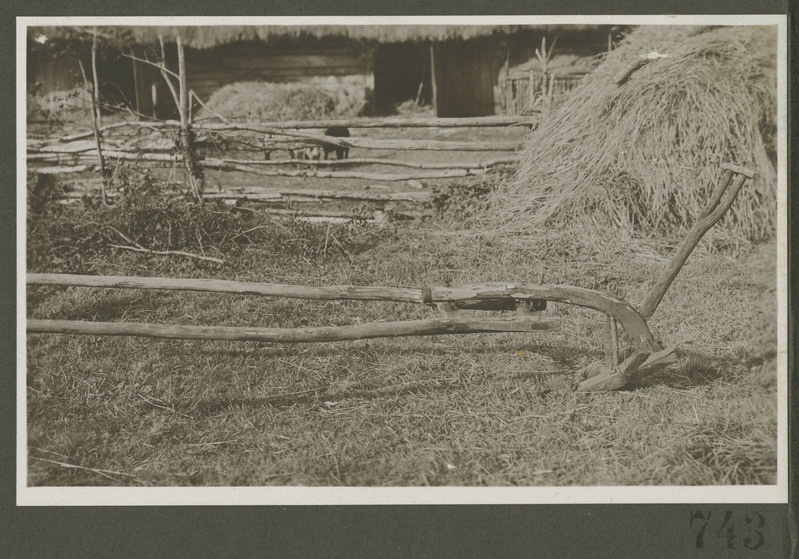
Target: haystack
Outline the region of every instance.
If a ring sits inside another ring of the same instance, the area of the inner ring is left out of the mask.
[[[205,105],[214,113],[234,121],[265,121],[322,119],[331,116],[335,110],[335,100],[319,88],[309,84],[296,83],[238,82],[224,86],[213,93]],[[210,116],[201,111],[199,118]]]
[[[735,241],[754,241],[772,235],[776,218],[776,29],[758,27],[651,27],[638,27],[542,121],[526,140],[517,176],[498,189],[495,208],[504,228],[523,233],[571,225],[618,228],[636,236],[684,232],[694,221],[721,175],[719,164],[730,161],[756,170],[758,178],[742,193],[719,227],[717,235],[734,236]],[[628,74],[624,74],[650,53],[663,54]]]

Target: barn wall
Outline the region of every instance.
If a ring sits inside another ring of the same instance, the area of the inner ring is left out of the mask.
[[[29,85],[38,84],[43,92],[66,90],[70,90],[83,85],[83,81],[80,71],[77,54],[66,53],[57,55],[46,51],[37,51],[31,52],[29,49],[27,63],[27,81]]]
[[[207,99],[214,91],[227,84],[246,81],[289,82],[316,76],[332,76],[363,75],[371,73],[371,61],[366,49],[356,49],[350,44],[339,41],[319,44],[271,47],[257,43],[240,43],[204,50],[186,50],[187,79],[189,86],[203,99]]]
[[[82,60],[88,79],[93,81],[90,50],[88,48],[78,49],[39,47],[32,50],[29,45],[26,73],[27,86],[36,86],[38,93],[43,94],[59,91],[67,91],[85,87],[79,61]],[[114,49],[98,49],[97,70],[100,88],[100,97],[105,104],[116,106],[135,106],[135,92],[132,71],[132,62]]]

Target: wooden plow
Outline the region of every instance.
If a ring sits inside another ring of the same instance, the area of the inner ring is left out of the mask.
[[[561,325],[560,319],[535,314],[547,308],[547,302],[575,305],[595,310],[606,315],[604,363],[594,363],[578,372],[585,378],[575,387],[580,391],[618,390],[677,361],[676,347],[661,347],[646,324],[687,259],[702,237],[729,209],[744,184],[755,176],[751,170],[731,164],[722,164],[723,176],[708,202],[639,311],[622,299],[598,291],[565,285],[518,285],[498,283],[442,287],[404,288],[367,286],[304,286],[205,279],[189,279],[28,273],[27,285],[36,285],[195,291],[322,300],[394,301],[438,306],[445,316],[430,319],[323,327],[281,328],[159,325],[144,323],[27,319],[27,332],[209,340],[229,340],[286,343],[328,342],[386,337],[504,332],[558,331]],[[516,311],[515,316],[458,316],[460,310],[493,311]],[[551,386],[558,389],[561,378]]]

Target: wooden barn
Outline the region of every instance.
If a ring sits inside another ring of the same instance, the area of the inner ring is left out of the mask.
[[[500,69],[530,59],[543,37],[558,38],[558,53],[592,55],[605,51],[613,27],[593,25],[459,26],[421,25],[329,25],[325,26],[225,26],[100,28],[105,64],[100,73],[139,114],[161,118],[173,116],[176,108],[157,68],[122,56],[123,52],[152,60],[160,50],[159,38],[163,36],[168,66],[177,67],[174,39],[179,34],[186,48],[186,64],[189,87],[203,100],[222,86],[243,81],[301,81],[316,76],[360,76],[375,113],[388,115],[397,104],[408,100],[431,105],[438,117],[467,117],[495,114],[499,100],[494,97]],[[85,42],[91,41],[91,28],[83,28],[83,48],[61,48],[49,53],[40,38],[76,37],[78,33],[73,27],[66,32],[59,28],[30,28],[28,45],[28,80],[50,88],[72,86],[82,83],[76,59],[88,57]]]

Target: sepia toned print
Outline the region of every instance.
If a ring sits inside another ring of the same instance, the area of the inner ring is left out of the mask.
[[[380,488],[411,489],[430,502],[553,500],[606,499],[616,491],[650,488],[668,502],[668,488],[741,488],[740,501],[756,500],[756,490],[783,487],[784,315],[783,151],[780,138],[780,27],[708,20],[703,24],[659,25],[621,21],[495,24],[342,24],[176,25],[57,25],[33,20],[22,28],[25,53],[25,272],[24,465],[24,488],[260,488],[284,503],[308,489],[297,502],[391,501]]]

